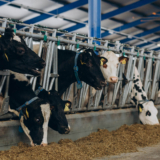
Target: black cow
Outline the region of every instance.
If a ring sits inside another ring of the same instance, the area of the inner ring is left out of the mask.
[[[0,35],[0,70],[7,69],[17,72],[22,73],[35,75],[35,76],[40,74],[40,69],[44,68],[45,64],[44,60],[43,60],[34,52],[29,48],[27,46],[25,42],[22,37],[18,36],[17,36],[14,34],[12,29],[8,28],[4,30],[6,31],[5,32],[4,35]]]
[[[80,54],[79,54],[77,62],[78,70],[78,74],[81,81],[83,81],[98,90],[102,89],[102,87],[106,85],[105,79],[104,78],[100,69],[100,65],[102,57],[98,57],[94,52],[92,49],[86,49]],[[76,82],[76,79],[73,68],[75,64],[74,65],[75,60],[76,52],[68,50],[58,50],[58,72],[59,76],[58,81],[58,91],[61,96],[67,88],[74,82]],[[103,57],[103,62],[101,63],[105,64],[107,61],[107,59]]]

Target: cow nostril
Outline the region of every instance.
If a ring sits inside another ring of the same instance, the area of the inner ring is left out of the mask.
[[[115,83],[119,80],[118,79],[117,77],[110,77],[110,81]]]
[[[108,82],[102,81],[100,82],[101,86],[105,86],[107,83]]]
[[[41,146],[45,146],[44,147],[48,145],[46,143],[42,143]]]
[[[65,129],[65,134],[68,134],[70,131],[70,127],[66,128]]]
[[[42,62],[42,64],[41,62],[42,66],[46,67],[44,66],[46,66],[46,62]]]

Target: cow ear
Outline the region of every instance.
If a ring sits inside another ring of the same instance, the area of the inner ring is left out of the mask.
[[[143,105],[142,104],[138,104],[138,114],[142,112],[143,110]]]
[[[69,101],[64,101],[65,104],[64,111],[70,111],[72,103]]]
[[[109,60],[104,57],[100,57],[100,64],[101,66],[105,65],[108,61]]]
[[[129,58],[127,57],[122,56],[120,57],[119,58],[119,62],[122,64],[126,64],[128,62]]]
[[[5,31],[4,35],[5,39],[10,40],[12,40],[14,35],[13,33],[13,29],[9,28],[6,28]]]

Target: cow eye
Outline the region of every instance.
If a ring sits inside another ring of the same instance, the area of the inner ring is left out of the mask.
[[[147,111],[146,114],[146,116],[151,116],[151,112],[149,111]]]
[[[50,108],[51,111],[55,109],[54,105],[53,107],[52,105]]]
[[[37,118],[36,121],[37,122],[39,122],[41,120]]]
[[[17,50],[17,54],[21,56],[25,53],[25,49],[23,48],[18,48]]]

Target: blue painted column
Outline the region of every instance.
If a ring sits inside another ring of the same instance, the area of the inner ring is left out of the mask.
[[[91,37],[101,38],[101,0],[88,0],[89,4],[88,3],[89,8],[88,19],[89,28],[88,26],[88,36]],[[99,43],[97,42],[96,42],[97,44]]]

